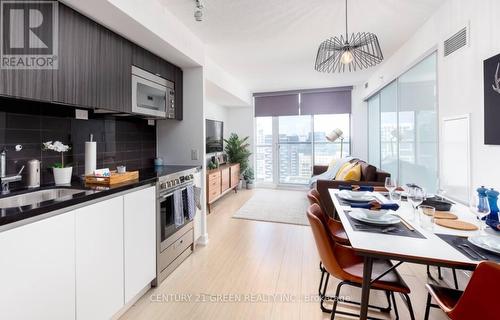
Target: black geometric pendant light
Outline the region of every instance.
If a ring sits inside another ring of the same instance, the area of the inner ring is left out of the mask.
[[[315,65],[315,70],[322,72],[327,72],[331,73],[348,71],[349,72],[371,67],[379,63],[383,60],[383,55],[376,35],[372,33],[366,32],[352,33],[349,39],[348,35],[347,12],[347,0],[345,2],[346,29],[345,38],[341,35],[340,37],[333,37],[326,40],[321,43],[318,49]]]

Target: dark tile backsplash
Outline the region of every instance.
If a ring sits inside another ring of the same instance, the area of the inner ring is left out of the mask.
[[[72,163],[74,176],[81,176],[84,171],[84,144],[92,133],[97,144],[97,167],[115,169],[117,165],[126,165],[128,171],[152,166],[156,153],[156,133],[155,126],[148,126],[147,120],[133,117],[125,117],[95,114],[89,111],[89,120],[76,120],[74,109],[68,106],[5,98],[0,97],[0,148],[5,146],[7,150],[7,175],[14,174],[31,159],[39,159],[41,163],[41,179],[43,184],[54,182],[50,167],[56,162],[60,162],[60,154],[52,151],[41,151],[42,142],[59,140],[65,144],[70,144],[72,148],[69,152],[65,153],[65,163]],[[21,144],[23,148],[20,152],[15,151],[15,144]],[[26,181],[25,173],[22,181]],[[24,185],[20,182],[17,187]]]

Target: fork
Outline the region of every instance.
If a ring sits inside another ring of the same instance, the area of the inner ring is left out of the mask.
[[[380,231],[383,233],[387,233],[392,231],[396,231],[398,229],[395,227],[386,227],[381,229],[374,227],[369,227],[361,225],[356,225],[357,228],[356,231]]]
[[[467,248],[482,259],[484,260],[488,260],[488,258],[479,252],[474,248],[468,245],[468,244],[463,243],[458,246],[461,246]]]

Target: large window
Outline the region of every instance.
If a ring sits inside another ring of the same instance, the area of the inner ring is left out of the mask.
[[[438,137],[436,95],[436,53],[433,53],[369,99],[368,104],[369,126],[369,161],[374,164],[379,164],[382,169],[387,171],[397,178],[400,184],[415,183],[423,187],[430,193],[434,193],[437,188],[438,146],[437,141]]]
[[[331,114],[329,115],[314,115],[314,161],[315,165],[326,165],[330,163],[332,159],[341,157],[341,150],[342,148],[342,156],[350,155],[350,114]],[[326,134],[327,134],[336,128],[342,129],[344,141],[341,148],[341,140],[338,140],[332,143],[326,139]]]
[[[313,165],[327,165],[332,159],[340,157],[341,149],[341,141],[339,140],[333,143],[326,140],[325,135],[336,128],[340,128],[343,132],[344,141],[342,147],[342,156],[350,155],[350,114],[323,114],[317,115],[281,116],[271,117],[256,117],[256,139],[255,162],[256,180],[259,182],[279,184],[307,184],[312,174]]]

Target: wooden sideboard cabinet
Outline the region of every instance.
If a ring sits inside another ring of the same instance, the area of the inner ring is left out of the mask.
[[[216,169],[208,170],[206,178],[207,183],[206,194],[208,210],[210,214],[212,204],[219,199],[224,195],[233,190],[237,193],[237,188],[239,183],[240,177],[240,166],[237,162],[236,164],[228,164],[222,165]]]

